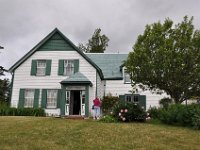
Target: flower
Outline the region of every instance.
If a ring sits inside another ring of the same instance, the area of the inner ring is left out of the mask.
[[[120,112],[123,112],[123,110],[122,108]]]
[[[121,113],[119,113],[119,116],[121,116]]]
[[[121,119],[124,121],[127,119],[125,117]]]
[[[124,112],[128,112],[128,109],[125,109]]]
[[[113,114],[112,110],[110,113],[111,114]]]

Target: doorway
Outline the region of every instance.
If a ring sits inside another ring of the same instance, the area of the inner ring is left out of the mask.
[[[71,93],[70,98],[71,99],[70,103],[70,107],[68,108],[70,108],[69,113],[71,115],[80,115],[81,110],[80,109],[80,105],[81,103],[80,100],[81,102],[80,97],[80,91],[78,90],[73,90],[69,93]]]

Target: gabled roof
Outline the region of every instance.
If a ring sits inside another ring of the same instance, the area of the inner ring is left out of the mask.
[[[104,77],[104,79],[110,80],[113,79],[117,79],[121,80],[123,78],[121,68],[122,65],[124,60],[126,60],[128,56],[128,54],[115,54],[97,53],[87,53],[86,55],[102,70]]]
[[[50,33],[41,41],[26,54],[10,68],[9,71],[12,72],[20,65],[32,55],[38,50],[44,50],[45,48],[46,47],[42,47],[45,43],[56,34],[57,34],[63,38],[69,45],[70,46],[76,51],[83,57],[94,67],[95,67],[99,74],[102,80],[104,78],[103,75],[103,74],[100,68],[89,58],[80,50],[64,35],[56,28]]]
[[[88,84],[92,85],[92,83],[86,76],[85,77],[82,73],[78,72],[72,75],[68,78],[62,81],[61,80],[61,84]]]

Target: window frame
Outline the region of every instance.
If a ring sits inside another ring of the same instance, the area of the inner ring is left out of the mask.
[[[128,69],[124,68],[123,71],[123,76],[125,85],[126,84],[131,84],[131,81],[130,74],[125,71]],[[130,81],[127,81],[127,74],[128,76]]]
[[[46,76],[47,60],[42,60],[44,59],[40,60],[37,60],[36,63],[36,76]],[[42,67],[37,65],[43,61],[45,64],[44,68],[42,65]],[[41,69],[43,69],[43,74],[38,74],[38,70]]]
[[[24,108],[33,108],[34,106],[35,91],[35,90],[36,89],[25,89],[24,94]],[[33,91],[32,95],[30,94],[32,96],[30,96],[26,93],[31,91],[32,93]]]
[[[63,64],[64,66],[64,70],[63,75],[68,76],[72,75],[73,74],[74,74],[75,67],[74,62],[75,61],[71,59],[67,59],[65,61],[64,59],[64,64]]]
[[[138,104],[139,102],[139,95],[137,95],[125,94],[125,102],[128,103],[133,103]],[[129,99],[127,102],[127,98],[129,97]],[[136,99],[137,99],[137,100],[136,101]]]
[[[53,109],[57,108],[57,102],[58,94],[58,90],[56,89],[47,89],[47,93],[46,104],[46,108],[49,109]],[[51,93],[52,91],[56,92],[55,97],[50,97],[53,95],[51,94],[53,93],[49,94],[51,90]]]

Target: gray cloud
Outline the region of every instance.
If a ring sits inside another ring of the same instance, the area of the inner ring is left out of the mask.
[[[117,0],[61,0],[58,1],[52,0],[0,0],[0,45],[4,46],[5,50],[1,50],[0,59],[0,64],[8,68],[18,60],[33,47],[50,32],[57,26],[74,44],[82,43],[86,43],[96,28],[100,27],[102,29],[102,33],[106,34],[110,39],[109,46],[106,52],[114,52],[127,53],[132,50],[132,46],[136,40],[138,35],[143,33],[146,24],[150,24],[154,22],[161,21],[168,17],[172,19],[175,23],[180,22],[185,15],[194,16],[194,25],[198,30],[200,27],[200,18],[199,14],[200,1],[196,0],[170,0],[166,1],[162,0],[131,0],[133,1]]]

